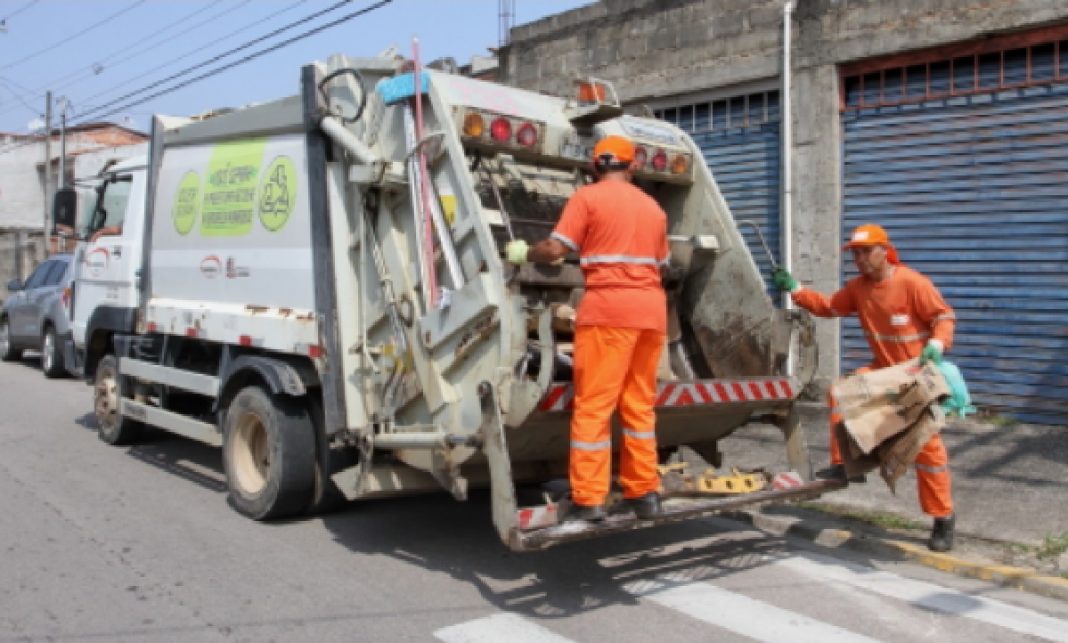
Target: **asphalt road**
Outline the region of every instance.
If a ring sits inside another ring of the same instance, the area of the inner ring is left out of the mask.
[[[227,506],[219,451],[161,433],[132,448],[111,448],[95,438],[88,387],[76,380],[46,381],[30,359],[0,367],[0,642],[30,640],[169,641],[614,641],[806,640],[963,641],[1068,640],[1068,604],[904,564],[845,557],[719,519],[708,519],[559,547],[535,554],[512,554],[500,544],[491,525],[486,493],[461,504],[444,495],[363,503],[326,516],[275,524],[254,523]]]

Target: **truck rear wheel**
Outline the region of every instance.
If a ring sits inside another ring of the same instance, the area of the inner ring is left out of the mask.
[[[272,396],[258,386],[249,386],[238,392],[229,405],[225,420],[223,453],[230,503],[238,512],[257,520],[276,518],[302,513],[308,506],[315,491],[316,475],[316,444],[312,421],[305,406],[298,401],[283,395]]]
[[[94,409],[98,430],[98,437],[106,443],[116,446],[130,444],[138,439],[143,428],[143,424],[120,414],[121,389],[120,385],[117,358],[109,353],[100,360],[95,371],[94,384]]]

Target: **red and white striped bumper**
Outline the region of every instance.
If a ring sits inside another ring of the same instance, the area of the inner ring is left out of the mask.
[[[795,399],[800,392],[800,387],[796,379],[783,377],[764,377],[756,378],[699,380],[686,382],[664,382],[659,385],[655,406],[661,408],[720,405],[787,402]],[[540,412],[556,412],[573,410],[574,386],[568,383],[553,383],[537,407]]]

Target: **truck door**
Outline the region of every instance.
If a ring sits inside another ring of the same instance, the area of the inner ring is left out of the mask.
[[[139,301],[135,276],[141,264],[145,177],[144,166],[128,170],[117,170],[107,176],[97,189],[98,193],[86,232],[88,240],[80,250],[75,283],[74,308],[72,329],[75,345],[85,347],[88,325],[95,313],[97,320],[125,320],[129,311],[137,308]]]

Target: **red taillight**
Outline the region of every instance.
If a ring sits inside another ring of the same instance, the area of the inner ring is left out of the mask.
[[[537,144],[538,134],[536,127],[530,123],[524,123],[517,132],[516,137],[518,143],[523,146],[528,147],[532,147]]]
[[[647,151],[644,147],[640,146],[636,146],[635,151],[634,163],[640,168],[643,168],[646,164],[648,157]]]
[[[492,121],[491,126],[491,135],[493,139],[499,142],[505,143],[511,141],[512,131],[512,127],[510,122],[507,118],[499,117]]]
[[[69,308],[71,303],[72,289],[69,285],[63,289],[61,297],[61,302],[64,308]]]
[[[660,149],[654,155],[651,162],[653,169],[657,171],[663,171],[667,168],[668,162],[668,156],[664,150]]]

